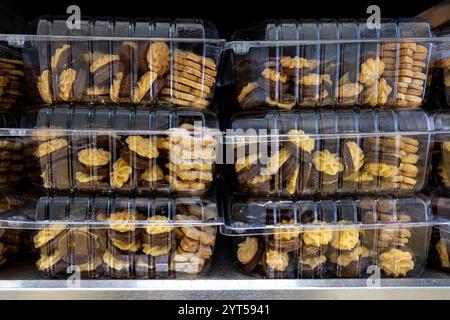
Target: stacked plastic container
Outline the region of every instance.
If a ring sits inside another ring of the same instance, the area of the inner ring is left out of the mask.
[[[317,21],[268,21],[234,33],[233,41],[226,44],[226,54],[234,78],[235,104],[244,112],[233,116],[230,125],[231,131],[226,137],[228,158],[235,160],[228,169],[239,192],[231,198],[223,229],[224,234],[232,237],[234,255],[238,266],[247,273],[260,273],[267,278],[356,278],[377,275],[384,277],[409,277],[421,275],[425,267],[433,221],[429,201],[416,193],[427,187],[434,122],[421,108],[426,99],[428,68],[432,48],[430,27],[427,23],[413,20],[385,20],[379,29],[369,29],[365,21],[341,20]]]
[[[155,20],[93,19],[81,21],[81,28],[69,30],[65,19],[41,18],[36,22],[33,36],[24,36],[23,51],[25,68],[34,105],[23,116],[20,131],[7,133],[24,137],[25,157],[30,179],[45,192],[25,220],[15,221],[5,217],[1,219],[1,230],[25,230],[32,235],[32,243],[37,256],[34,262],[37,269],[50,278],[65,277],[78,272],[81,278],[177,278],[184,274],[198,275],[207,273],[213,256],[217,227],[222,222],[217,211],[214,186],[217,146],[221,137],[217,115],[208,109],[213,101],[223,43],[212,24],[201,20]]]
[[[75,272],[82,278],[146,279],[206,276],[213,260],[218,228],[230,239],[229,256],[243,272],[275,279],[310,278],[359,278],[377,275],[396,278],[421,276],[428,260],[448,272],[448,193],[435,193],[430,199],[420,194],[432,179],[443,189],[450,188],[450,115],[447,111],[431,115],[420,108],[427,102],[431,54],[441,57],[433,72],[445,79],[445,42],[435,42],[429,24],[414,20],[384,20],[379,29],[369,29],[365,20],[269,21],[236,32],[226,46],[213,25],[203,20],[157,20],[93,19],[81,21],[81,28],[69,30],[64,19],[40,18],[34,26],[33,35],[1,36],[22,49],[16,60],[11,58],[19,50],[0,50],[0,107],[13,108],[25,91],[21,81],[26,78],[31,102],[18,125],[9,114],[0,114],[0,188],[9,189],[26,175],[43,194],[33,205],[6,191],[0,194],[0,265],[32,248],[34,268],[48,278],[66,278]],[[233,83],[232,104],[226,104],[220,127],[214,94],[216,86]],[[230,196],[218,203],[215,191]],[[224,62],[224,77],[219,76],[221,56]],[[216,182],[223,175],[229,187]],[[224,116],[236,112],[230,120]],[[227,128],[225,137],[219,128]]]

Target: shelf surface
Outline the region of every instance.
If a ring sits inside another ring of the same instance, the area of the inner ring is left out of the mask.
[[[222,299],[239,300],[262,299],[421,299],[450,299],[450,275],[436,270],[427,270],[420,278],[402,279],[381,279],[379,284],[373,286],[367,279],[271,280],[248,276],[239,272],[233,262],[229,258],[226,248],[228,244],[222,240],[218,245],[223,250],[218,250],[208,279],[184,280],[82,280],[75,281],[43,279],[36,271],[32,262],[27,258],[23,258],[0,269],[0,299],[154,299],[158,300],[169,299]]]

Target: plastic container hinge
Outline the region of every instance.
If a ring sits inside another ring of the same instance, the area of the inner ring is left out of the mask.
[[[245,55],[249,53],[250,46],[249,45],[247,42],[237,42],[232,45],[232,46],[234,53],[240,55]]]
[[[25,39],[24,37],[20,36],[10,36],[12,37],[8,37],[8,41],[7,41],[9,46],[14,47],[18,47],[22,48],[24,47]]]

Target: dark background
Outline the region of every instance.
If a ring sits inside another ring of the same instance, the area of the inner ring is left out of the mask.
[[[9,8],[22,16],[25,21],[30,21],[41,15],[64,15],[68,5],[75,4],[80,5],[82,16],[142,17],[156,17],[173,18],[177,17],[196,18],[204,18],[215,23],[222,37],[229,38],[233,30],[260,20],[271,18],[363,18],[368,16],[365,11],[369,5],[375,4],[380,6],[382,17],[412,17],[440,2],[440,0],[362,0],[358,1],[298,0],[249,1],[239,0],[186,0],[182,1],[172,0],[139,0],[117,1],[93,0],[87,1],[65,0],[58,1],[42,0],[35,1],[17,0],[0,0],[0,5]],[[5,19],[12,19],[12,14],[3,8],[0,12],[0,21],[4,24]],[[13,24],[9,23],[2,29],[9,28],[1,32],[19,32],[22,30],[12,28]]]

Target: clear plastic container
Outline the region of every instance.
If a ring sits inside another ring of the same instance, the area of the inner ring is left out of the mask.
[[[216,147],[221,135],[218,129],[218,118],[211,112],[207,111],[157,108],[152,110],[141,108],[130,110],[125,107],[93,107],[83,106],[71,107],[67,106],[41,107],[33,116],[23,122],[23,127],[32,129],[18,130],[9,134],[22,134],[27,142],[27,158],[30,172],[35,178],[39,175],[39,184],[50,191],[123,192],[177,192],[191,195],[205,193],[213,182],[216,158]]]
[[[222,224],[222,219],[218,216],[215,202],[209,198],[189,197],[184,198],[150,197],[119,197],[79,195],[75,196],[48,196],[40,198],[34,212],[27,219],[4,216],[0,217],[0,233],[32,233],[32,242],[36,255],[36,259],[28,259],[45,278],[66,278],[73,275],[82,279],[103,278],[130,279],[134,278],[145,279],[163,278],[196,277],[207,274],[211,264],[216,238],[217,226]]]
[[[170,104],[199,108],[206,108],[211,104],[217,77],[219,59],[224,40],[218,38],[217,29],[209,22],[196,19],[156,20],[94,19],[80,21],[80,29],[69,30],[64,19],[43,17],[37,21],[35,30],[36,36],[25,36],[24,61],[34,87],[34,95],[39,103],[53,104],[82,103],[105,104],[122,103],[143,105]]]
[[[375,107],[383,106],[404,107],[420,107],[424,102],[429,59],[432,47],[431,29],[428,23],[415,20],[383,20],[379,29],[368,29],[367,20],[298,20],[265,21],[235,32],[231,41],[226,44],[227,55],[233,70],[237,101],[241,109],[266,108],[274,108],[290,110],[296,107],[352,107],[356,106]]]
[[[15,112],[20,111],[26,99],[26,85],[24,67],[22,53],[19,49],[10,47],[5,42],[0,42],[0,110]]]
[[[278,279],[307,278],[329,278],[390,277],[394,278],[419,276],[425,268],[431,232],[432,221],[429,200],[423,196],[407,197],[382,196],[384,197],[349,197],[296,200],[296,201],[273,199],[269,200],[243,197],[237,197],[232,201],[229,211],[226,215],[222,233],[231,237],[235,261],[245,273],[261,273],[264,277]]]
[[[326,194],[397,193],[419,191],[424,187],[428,178],[433,122],[425,112],[419,109],[409,110],[402,110],[387,110],[333,111],[329,110],[292,112],[245,113],[234,116],[231,126],[232,131],[228,131],[226,138],[228,158],[234,159],[234,165],[226,166],[236,178],[240,191],[262,196],[271,195],[296,196],[318,194]]]

